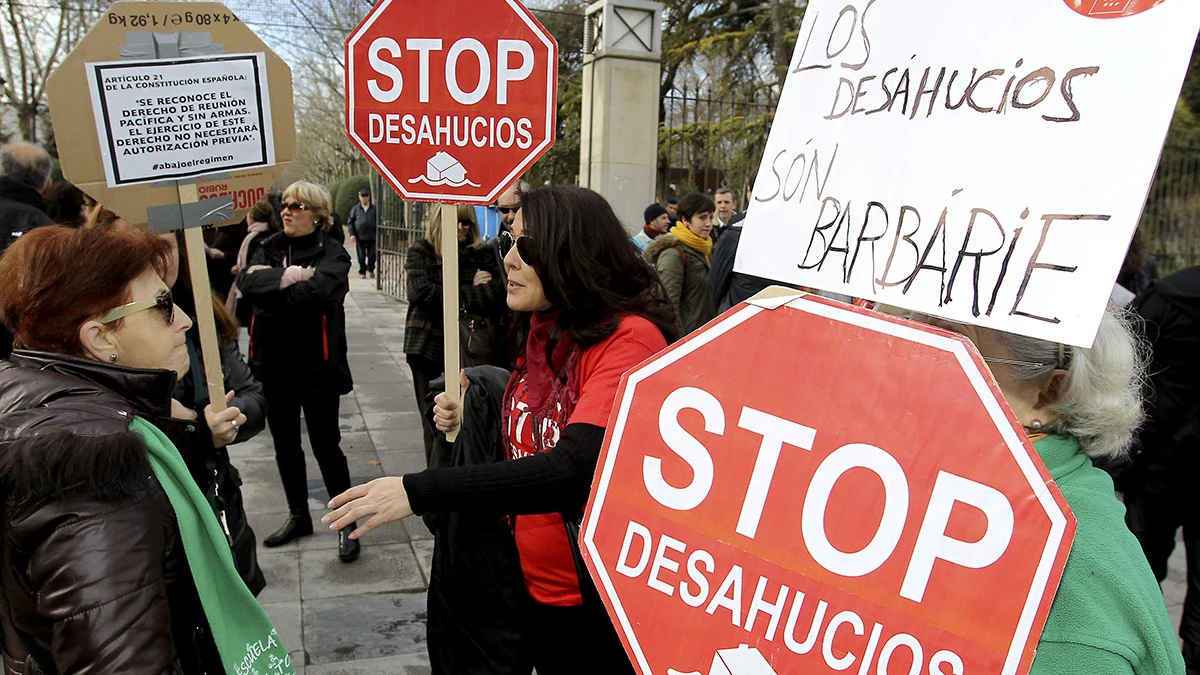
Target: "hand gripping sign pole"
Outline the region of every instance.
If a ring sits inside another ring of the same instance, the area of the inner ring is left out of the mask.
[[[447,441],[454,442],[465,421],[465,408],[461,405],[459,316],[459,286],[457,220],[457,206],[450,203],[440,204],[441,218],[442,280],[443,294],[443,333],[445,388],[446,395],[459,409],[459,427],[445,434]]]

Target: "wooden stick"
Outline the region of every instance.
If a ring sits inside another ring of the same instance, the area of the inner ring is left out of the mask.
[[[224,380],[217,337],[205,248],[201,228],[193,227],[184,230],[186,252],[195,308],[195,317],[200,337],[201,350],[210,402],[215,413],[226,410]],[[178,185],[180,204],[199,201],[196,183]]]
[[[441,236],[443,291],[444,366],[446,394],[459,408],[459,427],[445,435],[448,442],[454,442],[465,421],[465,410],[461,404],[460,375],[459,299],[458,294],[459,283],[458,258],[458,230],[457,206],[452,204],[441,204]]]

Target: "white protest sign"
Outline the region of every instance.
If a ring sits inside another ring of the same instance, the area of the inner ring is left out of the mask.
[[[264,53],[255,53],[168,60],[86,63],[86,70],[108,186],[112,187],[269,166],[276,162]]]
[[[1089,347],[1140,215],[1200,24],[1200,1],[1166,0],[1129,16],[1118,11],[1133,0],[1011,0],[999,4],[949,0],[811,0],[756,181],[736,263],[736,271],[892,304],[949,319]]]

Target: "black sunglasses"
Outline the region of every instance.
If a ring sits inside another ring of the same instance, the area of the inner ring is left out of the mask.
[[[521,207],[519,205],[511,207],[505,206],[498,206],[496,207],[499,213],[506,215],[510,213],[515,213],[519,211]]]
[[[298,201],[288,201],[286,202],[281,202],[280,208],[281,212],[286,209],[289,209],[295,211],[303,211],[309,209],[308,205]]]
[[[500,235],[500,247],[502,255],[507,255],[514,245],[516,246],[518,255],[523,264],[536,267],[537,266],[536,255],[532,247],[532,240],[527,236],[513,237],[508,231],[502,231]]]
[[[100,323],[109,323],[126,317],[138,312],[150,309],[154,309],[159,312],[168,326],[173,325],[175,304],[170,290],[166,290],[152,300],[144,300],[131,302],[116,308],[100,318]]]

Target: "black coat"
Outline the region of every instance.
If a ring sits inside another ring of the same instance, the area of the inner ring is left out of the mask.
[[[742,232],[745,212],[734,215],[714,247],[710,271],[707,281],[708,286],[717,303],[717,313],[723,312],[772,285],[793,286],[768,279],[734,271],[735,259]]]
[[[352,207],[348,218],[347,225],[349,235],[364,243],[374,242],[376,238],[378,209],[373,203],[364,209],[360,202]]]
[[[436,537],[427,600],[428,606],[427,641],[433,675],[529,675],[532,666],[522,660],[520,606],[526,592],[515,542],[506,518],[495,515],[487,516],[451,513],[426,513],[425,520]],[[501,429],[501,404],[509,377],[508,371],[490,366],[478,366],[465,370],[470,383],[464,402],[466,423],[454,443],[447,443],[443,434],[437,434],[430,467],[456,467],[505,461],[505,450]],[[444,390],[444,378],[431,383],[431,392]],[[432,401],[418,402],[424,414],[431,415]]]
[[[439,364],[443,359],[442,327],[443,307],[442,263],[431,243],[423,239],[409,246],[405,264],[407,301],[408,305],[403,351],[406,355],[415,356]],[[505,282],[494,251],[486,246],[475,248],[461,246],[459,250],[459,289],[460,309],[466,313],[500,321],[507,312]],[[492,273],[492,281],[475,287],[472,280],[479,269]]]
[[[46,213],[46,201],[36,189],[7,177],[0,176],[0,240],[0,253],[14,240],[14,235],[23,233],[39,226],[54,225],[53,221]]]
[[[168,418],[176,374],[167,370],[143,370],[61,355],[17,351],[10,362],[0,364],[0,493],[4,498],[1,522],[5,544],[0,550],[0,623],[4,627],[5,673],[19,675],[49,672],[97,672],[145,675],[220,673],[222,668],[187,562],[173,507],[149,466],[145,443],[127,428],[132,415],[142,416],[168,436],[185,457],[190,452],[189,423]]]
[[[348,288],[350,257],[343,246],[319,230],[303,237],[289,238],[282,231],[268,236],[238,277],[237,284],[244,296],[254,307],[250,328],[249,364],[257,378],[266,385],[299,386],[321,393],[345,394],[352,390],[353,383],[347,356],[344,303]],[[296,265],[314,270],[314,277],[280,290],[280,282],[287,265]],[[256,265],[270,266],[268,270],[249,271]]]

